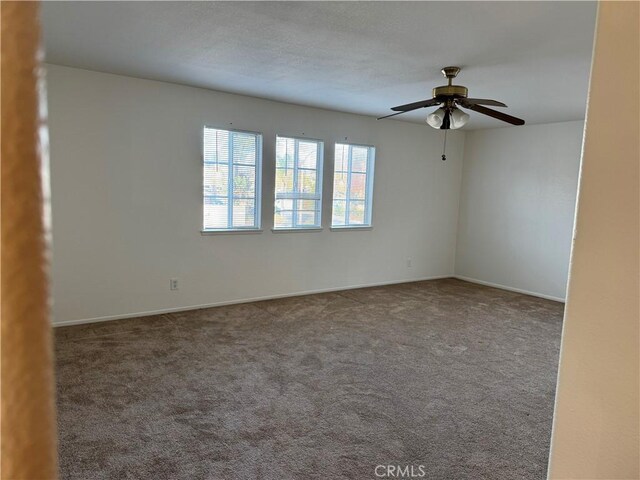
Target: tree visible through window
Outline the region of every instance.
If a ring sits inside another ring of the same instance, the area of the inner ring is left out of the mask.
[[[319,228],[321,224],[322,159],[322,142],[313,140],[284,137],[278,136],[276,142],[276,169],[275,188],[274,229],[292,229]]]
[[[332,220],[332,227],[367,226],[371,225],[374,156],[376,150],[372,147],[337,143],[335,149]]]
[[[204,127],[204,168],[203,191],[204,196],[203,221],[203,230],[229,230],[258,229],[260,218],[260,202],[261,146],[261,135],[249,132],[233,131]]]

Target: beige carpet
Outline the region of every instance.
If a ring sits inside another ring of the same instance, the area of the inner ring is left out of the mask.
[[[488,479],[544,479],[548,455],[563,304],[449,279],[339,292],[56,329],[61,478],[68,479],[376,479],[376,465],[413,466],[414,475],[425,471],[429,480]]]

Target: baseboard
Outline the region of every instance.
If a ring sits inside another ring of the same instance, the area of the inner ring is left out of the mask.
[[[563,298],[553,296],[518,288],[503,285],[460,275],[454,275],[451,277],[461,280],[486,286],[488,286],[500,289],[524,294],[555,301],[565,303],[565,299]]]
[[[440,275],[413,279],[389,281],[339,287],[334,287],[289,293],[239,299],[228,301],[219,302],[164,309],[98,317],[83,319],[59,321],[52,323],[53,327],[58,327],[101,322],[124,319],[179,312],[192,310],[245,303],[314,294],[341,291],[362,288],[407,283],[430,280],[434,280],[453,277],[453,275]]]

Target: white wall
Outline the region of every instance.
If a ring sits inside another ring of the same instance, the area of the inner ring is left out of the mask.
[[[639,341],[640,329],[639,295],[640,233],[640,147],[639,143],[640,121],[640,5],[636,2],[600,2],[589,98],[575,234],[561,352],[549,472],[549,479],[640,479],[639,385],[640,373]],[[625,101],[615,105],[615,114],[612,121],[611,91],[625,92]]]
[[[466,133],[455,273],[460,277],[561,300],[565,297],[583,129],[583,121],[471,131]]]
[[[455,131],[449,136],[447,162],[441,162],[442,134],[430,127],[291,105],[178,85],[50,65],[47,71],[52,182],[54,322],[58,323],[113,317],[309,291],[449,275],[453,274],[464,133]],[[201,236],[201,127],[206,124],[225,127],[231,123],[235,127],[264,133],[263,234]],[[322,233],[272,233],[275,134],[304,135],[325,140],[325,180]],[[373,230],[336,232],[329,231],[333,144],[346,138],[351,142],[376,145]],[[169,291],[169,278],[178,277],[181,290]]]

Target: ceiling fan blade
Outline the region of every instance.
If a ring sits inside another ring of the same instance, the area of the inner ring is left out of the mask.
[[[464,106],[465,104],[472,105],[470,104],[479,105],[487,105],[497,107],[507,107],[507,105],[501,102],[489,99],[467,98],[463,98],[457,101]]]
[[[461,105],[465,108],[487,115],[505,122],[515,125],[524,125],[525,121],[516,117],[511,116],[479,105],[471,104]]]
[[[390,114],[382,117],[378,117],[377,120],[383,119],[391,117],[405,113],[408,113],[405,111],[401,111],[399,112]]]
[[[437,105],[443,102],[433,98],[431,99],[425,100],[404,105],[398,106],[391,108],[391,110],[396,111],[406,112],[417,109]]]

